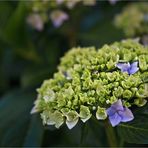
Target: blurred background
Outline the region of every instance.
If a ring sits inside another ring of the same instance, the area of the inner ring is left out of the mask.
[[[52,0],[50,1],[44,0],[34,1],[0,1],[0,147],[9,146],[22,146],[26,147],[31,146],[82,146],[80,145],[81,133],[81,124],[69,131],[65,125],[59,131],[49,127],[43,127],[39,115],[31,115],[30,112],[37,95],[36,89],[40,87],[43,81],[43,80],[51,78],[54,72],[56,72],[60,59],[65,53],[65,52],[73,47],[79,47],[94,46],[98,48],[105,44],[109,44],[116,41],[127,38],[123,30],[117,28],[114,22],[114,18],[122,11],[125,6],[129,5],[133,1],[105,0],[107,1],[85,0],[82,1],[78,0],[69,0],[62,2],[65,0]],[[92,131],[89,131],[87,138],[83,143],[87,143],[87,146],[108,146],[108,144],[104,138],[105,133],[99,136],[100,128],[98,130],[97,126],[93,126]],[[128,144],[124,144],[127,146],[132,146]],[[101,141],[98,140],[100,136]],[[91,125],[91,120],[89,124]]]

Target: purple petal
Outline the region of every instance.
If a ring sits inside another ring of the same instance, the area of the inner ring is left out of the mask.
[[[117,67],[123,72],[128,72],[129,68],[130,68],[130,64],[128,63],[120,63],[116,64],[116,66]]]
[[[133,62],[130,67],[129,72],[129,74],[133,74],[137,72],[139,70],[138,66],[138,62]]]
[[[124,110],[121,99],[118,100],[118,101],[111,105],[111,107],[107,109],[107,113],[110,117],[111,116],[117,112],[118,111],[124,111]]]
[[[116,109],[113,107],[111,107],[106,110],[108,115],[111,116],[115,114],[116,113]]]
[[[127,122],[133,120],[134,118],[133,114],[130,109],[126,108],[125,107],[124,111],[120,111],[118,112],[121,118],[122,123],[123,122]]]
[[[120,110],[123,111],[124,110],[121,99],[118,100],[118,101],[111,105],[111,107],[112,107],[116,109],[116,111]]]
[[[118,113],[113,114],[115,115],[109,116],[109,118],[110,122],[113,127],[117,125],[121,122],[121,118],[118,114]]]

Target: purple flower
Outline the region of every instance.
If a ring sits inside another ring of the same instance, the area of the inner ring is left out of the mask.
[[[128,63],[120,63],[116,64],[116,68],[117,66],[121,71],[122,72],[126,72],[130,75],[135,73],[139,70],[138,66],[138,62],[133,62],[131,65],[128,61]]]
[[[126,107],[123,107],[121,100],[120,98],[118,101],[111,105],[111,107],[107,109],[107,114],[109,115],[109,119],[111,124],[113,127],[117,125],[121,122],[126,122],[130,121],[134,119],[134,117],[131,111],[131,110]]]

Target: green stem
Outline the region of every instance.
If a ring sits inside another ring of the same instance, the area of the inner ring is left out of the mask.
[[[117,144],[116,135],[114,131],[114,128],[109,124],[107,120],[105,122],[105,129],[108,141],[108,142],[111,148],[112,147],[117,147]]]

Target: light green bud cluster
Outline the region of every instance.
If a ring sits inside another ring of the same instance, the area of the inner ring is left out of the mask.
[[[148,49],[137,42],[132,40],[127,40],[120,42],[116,42],[111,45],[104,45],[101,49],[97,50],[93,47],[85,48],[74,48],[67,53],[61,60],[61,62],[58,68],[58,72],[55,73],[52,79],[46,80],[38,90],[38,97],[32,112],[40,112],[44,124],[50,125],[54,125],[58,128],[64,123],[66,123],[69,129],[73,128],[77,123],[79,119],[85,122],[95,115],[98,120],[105,120],[107,117],[106,109],[108,108],[119,99],[121,99],[124,106],[129,107],[135,105],[139,107],[143,106],[147,102],[148,94]],[[139,70],[135,73],[131,75],[125,72],[121,72],[121,70],[116,67],[116,64],[120,62],[127,62],[131,63],[135,62],[136,60],[138,63]]]
[[[134,37],[138,35],[139,36],[148,34],[148,3],[146,2],[140,2],[136,3],[132,3],[126,6],[121,13],[122,14],[117,15],[115,19],[115,25],[120,28],[123,29],[123,30],[126,35],[126,36],[130,37]]]

